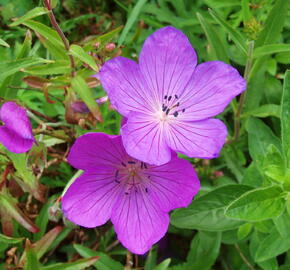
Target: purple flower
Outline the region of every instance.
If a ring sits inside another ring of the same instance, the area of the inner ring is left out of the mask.
[[[13,102],[7,102],[2,105],[0,112],[0,120],[5,124],[0,127],[0,142],[10,151],[16,153],[21,153],[26,152],[31,149],[35,140],[33,136],[31,124],[27,115],[26,110]]]
[[[70,152],[68,158],[69,163],[76,168],[86,171],[69,187],[62,200],[62,208],[66,217],[73,222],[85,227],[93,227],[102,225],[111,219],[120,242],[131,251],[138,254],[143,254],[149,250],[151,246],[162,238],[166,232],[169,224],[169,211],[179,207],[186,207],[200,188],[199,180],[190,162],[179,158],[173,152],[171,161],[161,166],[148,165],[129,156],[122,145],[121,136],[109,135],[101,133],[87,133],[77,139]]]
[[[151,164],[161,165],[168,162],[171,157],[171,150],[180,152],[190,157],[203,158],[212,158],[217,157],[225,141],[227,134],[226,126],[219,120],[210,118],[222,112],[232,99],[246,89],[246,82],[232,66],[219,61],[207,62],[197,65],[197,57],[195,52],[187,38],[181,31],[169,26],[160,29],[146,39],[139,58],[139,64],[129,59],[122,57],[117,57],[105,63],[99,74],[102,85],[107,92],[113,106],[124,116],[128,118],[127,124],[122,127],[121,133],[124,146],[129,155],[135,158]]]

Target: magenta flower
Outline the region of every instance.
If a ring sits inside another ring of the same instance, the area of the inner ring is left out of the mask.
[[[232,99],[246,89],[246,82],[232,66],[219,61],[212,61],[197,65],[197,57],[195,52],[187,38],[181,31],[169,26],[160,29],[146,39],[139,58],[139,64],[129,59],[122,57],[117,57],[106,62],[99,73],[100,80],[110,99],[113,106],[124,116],[128,118],[127,124],[122,127],[121,133],[124,146],[129,155],[135,158],[151,164],[161,165],[168,162],[171,157],[171,150],[180,152],[190,157],[203,158],[212,158],[217,157],[225,141],[227,134],[226,126],[219,120],[210,118],[222,112]]]
[[[66,217],[73,222],[84,227],[94,227],[102,225],[111,219],[120,242],[133,253],[143,254],[149,250],[151,246],[162,238],[166,232],[169,224],[169,217],[168,212],[173,209],[187,206],[200,188],[199,180],[190,162],[179,158],[174,153],[170,162],[161,166],[152,166],[130,157],[124,149],[120,136],[108,135],[101,133],[87,133],[77,139],[70,152],[68,158],[69,163],[76,168],[86,171],[69,187],[62,200],[62,208]]]
[[[10,151],[16,153],[21,153],[26,152],[31,149],[35,140],[33,136],[31,124],[27,115],[26,110],[13,102],[7,102],[2,105],[0,112],[0,120],[5,124],[0,127],[0,142]]]

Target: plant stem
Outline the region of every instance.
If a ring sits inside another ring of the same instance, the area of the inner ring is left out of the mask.
[[[132,253],[128,250],[127,249],[126,264],[126,265],[124,269],[127,270],[131,270],[133,265],[133,258]]]
[[[246,98],[247,88],[241,95],[239,101],[238,107],[235,115],[234,122],[234,134],[233,139],[228,142],[229,143],[236,142],[240,134],[240,119],[242,111]],[[244,73],[244,76],[243,76],[247,83],[248,83],[249,75],[252,67],[253,55],[254,45],[254,41],[251,41],[249,44],[248,48],[247,59],[246,65]]]
[[[248,267],[250,270],[255,270],[255,269],[247,259],[243,253],[242,252],[238,244],[235,244],[235,247],[239,254],[241,258]]]
[[[51,7],[50,0],[44,0],[44,4],[49,11],[48,16],[49,14],[50,21],[52,25],[57,32],[61,38],[63,42],[65,48],[68,53],[69,58],[70,60],[72,72],[71,70],[71,75],[73,78],[76,74],[75,69],[76,68],[73,56],[69,53],[69,47],[70,49],[69,43],[61,29],[58,24],[55,17]]]

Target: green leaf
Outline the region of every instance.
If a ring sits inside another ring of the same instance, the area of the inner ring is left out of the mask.
[[[169,258],[165,260],[155,267],[154,270],[167,270],[171,262],[171,259]]]
[[[132,27],[134,23],[137,19],[142,9],[142,8],[147,1],[148,0],[138,0],[135,6],[133,7],[132,11],[129,16],[126,23],[124,28],[118,41],[118,45],[122,45],[125,40],[127,35]]]
[[[212,266],[217,258],[219,253],[221,242],[221,232],[207,232],[199,231],[193,239],[191,243],[190,250],[187,257],[187,269],[194,270],[210,270]]]
[[[64,263],[59,263],[42,267],[41,270],[82,270],[94,264],[98,259],[98,257],[90,257],[92,258],[81,259],[74,262]]]
[[[10,47],[10,45],[2,39],[0,37],[0,44],[1,46]]]
[[[281,123],[281,129],[282,145],[284,154],[287,160],[288,166],[289,168],[290,166],[290,71],[288,70],[285,75],[283,90],[282,102]]]
[[[17,26],[17,25],[21,24],[26,21],[39,16],[45,14],[49,12],[45,7],[37,7],[27,12],[25,15],[18,19],[16,21],[9,25],[11,27]]]
[[[101,120],[100,117],[100,113],[98,105],[93,96],[92,90],[90,89],[84,79],[80,76],[77,76],[73,78],[71,83],[72,85],[73,90],[78,94],[88,107],[94,116],[99,120]]]
[[[273,104],[266,104],[259,107],[248,111],[243,114],[242,113],[242,117],[246,117],[253,116],[261,118],[264,118],[272,116],[279,118],[281,117],[281,108],[279,105]]]
[[[243,194],[251,189],[251,187],[243,185],[226,185],[218,188],[194,200],[189,207],[176,210],[171,216],[171,223],[175,226],[182,228],[194,229],[210,231],[219,231],[230,230],[238,227],[243,223],[224,216],[224,211],[227,205]]]
[[[35,64],[47,63],[51,62],[50,60],[42,59],[43,58],[27,57],[29,58],[25,58],[9,61],[1,61],[0,64],[0,80],[2,80],[6,77],[11,75],[21,70],[30,66],[37,65]]]
[[[249,235],[249,234],[252,230],[253,225],[250,223],[246,223],[242,225],[241,225],[238,230],[238,234],[237,235],[239,240],[243,239]]]
[[[289,237],[285,238],[280,235],[276,230],[273,230],[272,233],[262,240],[259,245],[255,255],[255,261],[257,262],[261,262],[270,259],[279,255],[287,251],[290,247],[290,239]]]
[[[244,24],[250,20],[252,16],[250,9],[249,2],[249,0],[241,0],[241,4],[242,10],[243,20]]]
[[[89,65],[94,71],[98,71],[98,68],[93,57],[91,56],[86,52],[85,52],[83,48],[77,45],[74,45],[74,44],[70,46],[70,52],[74,57],[79,59],[83,62]]]
[[[249,191],[245,193],[240,197],[229,204],[225,211],[225,215],[231,218],[240,220],[251,221],[260,221],[276,217],[282,214],[285,208],[285,200],[283,197],[283,190],[278,186],[270,186],[272,187],[260,188]]]
[[[279,139],[275,136],[270,128],[262,121],[256,118],[251,117],[248,121],[247,126],[249,145],[249,150],[251,157],[255,160],[259,161],[263,160],[267,153],[269,144],[273,144],[279,151],[281,148],[281,144]]]
[[[290,224],[290,216],[288,212],[286,210],[283,215],[281,215],[273,220],[277,230],[279,232],[280,236],[286,238],[290,238],[290,230],[289,232]]]
[[[209,12],[214,19],[227,31],[233,40],[236,45],[237,45],[246,57],[247,54],[247,48],[244,37],[235,29],[229,24],[213,10],[209,9]]]
[[[206,36],[209,43],[211,49],[215,56],[214,58],[218,60],[225,61],[223,62],[229,63],[229,61],[227,53],[225,48],[220,38],[220,36],[215,30],[206,20],[200,13],[197,13],[197,17]]]
[[[0,234],[0,244],[16,244],[21,242],[25,239],[23,238],[14,238],[6,236],[7,235]]]
[[[119,262],[112,259],[111,257],[104,253],[95,251],[83,246],[78,244],[73,244],[74,247],[79,254],[85,258],[88,258],[94,256],[98,256],[99,258],[94,264],[95,267],[99,270],[123,270],[124,266]]]
[[[24,267],[24,270],[40,270],[40,264],[37,257],[36,253],[33,248],[27,248],[26,251],[27,256],[26,259]]]
[[[256,58],[267,55],[269,55],[277,53],[286,52],[290,52],[290,44],[269,44],[271,45],[266,45],[256,48],[254,51],[253,57]]]
[[[51,75],[62,74],[66,74],[70,73],[71,70],[70,63],[69,61],[62,60],[58,60],[57,62],[40,65],[37,65],[32,67],[24,68],[23,71],[29,74],[34,75]]]
[[[46,38],[53,43],[58,44],[58,45],[63,47],[64,49],[64,45],[63,42],[56,31],[53,29],[39,22],[31,20],[29,20],[22,23],[23,24],[41,35]]]
[[[274,5],[267,18],[264,29],[261,32],[256,42],[256,47],[260,47],[261,45],[273,43],[277,41],[279,37],[281,31],[284,25],[287,14],[288,8],[288,1],[282,0],[276,0]]]

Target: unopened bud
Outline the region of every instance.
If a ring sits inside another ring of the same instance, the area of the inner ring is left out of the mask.
[[[106,43],[105,50],[108,52],[112,52],[116,47],[117,46],[113,43],[108,43],[107,45]]]

